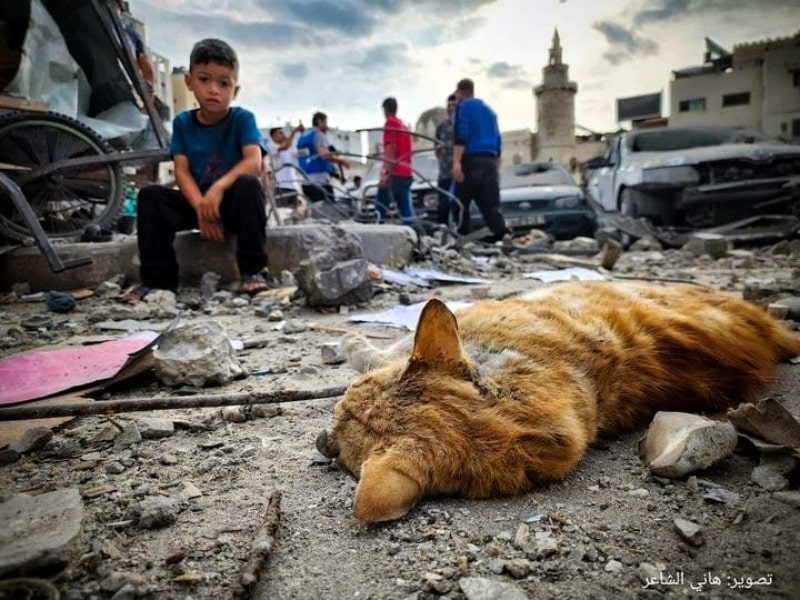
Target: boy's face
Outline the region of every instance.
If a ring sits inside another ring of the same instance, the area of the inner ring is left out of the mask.
[[[236,75],[233,69],[227,66],[216,63],[195,64],[185,78],[186,86],[193,92],[202,111],[211,115],[223,114],[227,112],[231,103],[238,93],[239,87],[236,81]]]
[[[286,138],[285,132],[282,130],[275,130],[271,135],[273,141],[279,144],[283,142]]]

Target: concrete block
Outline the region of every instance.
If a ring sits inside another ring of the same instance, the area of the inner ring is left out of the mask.
[[[75,556],[83,521],[83,505],[78,489],[64,489],[31,496],[19,494],[0,505],[0,521],[3,525],[0,535],[0,577],[33,575],[42,577],[49,573],[60,572]]]
[[[0,255],[0,289],[7,292],[13,284],[29,282],[31,292],[53,290],[68,290],[94,287],[120,273],[131,280],[138,281],[139,269],[137,242],[135,236],[121,236],[109,243],[59,243],[56,247],[62,259],[89,255],[95,262],[91,265],[56,274],[51,271],[47,262],[36,247],[19,248]],[[180,282],[182,286],[198,287],[203,274],[210,271],[220,274],[223,285],[240,279],[235,258],[236,236],[231,236],[223,243],[204,241],[196,230],[177,233],[175,244],[176,257],[180,268]],[[296,271],[301,261],[306,260],[312,253],[329,245],[332,225],[315,223],[274,227],[270,227],[267,232],[268,268],[276,276],[280,276],[281,270]],[[337,225],[359,237],[364,250],[364,258],[370,262],[396,268],[410,264],[417,241],[415,231],[403,225],[380,225],[345,222]]]
[[[48,263],[37,247],[27,247],[15,249],[0,255],[0,289],[7,292],[14,283],[29,283],[31,292],[54,290],[71,290],[94,287],[118,274],[123,274],[130,279],[138,280],[139,270],[137,241],[135,236],[121,236],[109,242],[97,243],[58,243],[53,245],[62,260],[88,256],[93,259],[93,264],[57,273],[52,272]]]

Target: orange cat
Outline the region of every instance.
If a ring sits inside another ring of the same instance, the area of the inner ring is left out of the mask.
[[[332,433],[320,433],[316,446],[359,479],[354,502],[354,515],[366,524],[403,517],[423,496],[442,494],[481,498],[521,493],[540,483],[562,478],[574,469],[597,436],[633,431],[647,425],[657,410],[699,411],[720,409],[753,399],[770,382],[777,362],[800,354],[800,338],[793,336],[754,305],[701,287],[659,287],[654,285],[574,282],[541,289],[524,298],[481,302],[458,312],[458,319],[438,300],[430,300],[423,310],[413,341],[382,352],[371,349],[365,339],[345,339],[345,347],[358,370],[370,371],[356,379],[335,407]]]

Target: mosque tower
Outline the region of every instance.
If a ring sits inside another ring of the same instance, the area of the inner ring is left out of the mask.
[[[556,27],[549,53],[548,65],[543,68],[543,82],[533,90],[536,97],[537,109],[537,142],[538,152],[536,160],[544,162],[549,161],[566,164],[575,152],[575,96],[577,92],[577,83],[569,81],[567,64],[562,63],[562,52],[558,31]]]

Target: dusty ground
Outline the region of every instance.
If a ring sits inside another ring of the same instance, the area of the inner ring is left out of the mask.
[[[76,486],[84,495],[85,518],[77,558],[54,582],[64,598],[230,598],[271,492],[282,491],[280,530],[268,566],[253,597],[267,599],[384,599],[465,598],[458,581],[464,577],[480,577],[516,585],[531,598],[800,598],[800,511],[752,483],[749,476],[759,457],[744,446],[721,464],[688,481],[653,478],[636,455],[637,435],[626,436],[591,450],[578,470],[565,482],[516,498],[490,501],[428,499],[402,520],[378,527],[360,527],[350,513],[355,481],[320,458],[313,447],[316,434],[329,424],[333,399],[281,404],[279,414],[239,423],[219,421],[217,409],[122,414],[114,419],[119,426],[143,417],[164,417],[209,426],[209,430],[180,430],[162,440],[144,440],[122,450],[96,436],[115,427],[104,417],[81,417],[62,427],[46,447],[0,469],[2,496],[17,492],[33,494]],[[291,334],[278,331],[250,306],[213,310],[231,339],[270,338],[268,346],[239,353],[242,364],[256,374],[218,390],[313,389],[348,383],[355,374],[348,367],[323,364],[319,346],[341,335],[313,329]],[[737,293],[749,278],[776,279],[798,286],[800,255],[773,255],[763,248],[751,254],[717,260],[691,259],[679,252],[626,252],[615,271],[622,276],[693,280]],[[81,301],[77,311],[56,319],[56,326],[47,332],[4,338],[3,355],[95,333],[90,315],[106,309],[110,302],[94,298]],[[543,285],[523,278],[519,273],[553,266],[505,259],[485,267],[482,274],[496,280],[490,290],[493,298]],[[180,501],[176,522],[159,529],[144,529],[139,521],[142,499],[164,495]],[[770,394],[800,414],[800,365],[784,365]],[[348,322],[346,314],[324,315],[298,304],[285,308],[286,316],[302,322],[400,335],[394,330],[369,330]],[[18,302],[0,307],[2,322],[11,323],[45,311],[43,304]],[[679,538],[672,520],[679,517],[700,523],[706,542],[696,547]],[[133,387],[113,393],[113,398],[172,393],[153,380],[141,380]],[[469,285],[411,293],[415,301],[436,293],[448,299],[470,300]],[[388,289],[360,310],[376,311],[396,304],[399,292]],[[682,575],[682,584],[643,587],[643,580],[660,572],[665,577]],[[712,488],[723,488],[740,496],[725,504],[703,499]],[[772,583],[732,590],[736,580],[768,578]],[[691,589],[710,576],[721,581],[700,591]],[[199,309],[183,318],[209,318]]]

